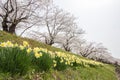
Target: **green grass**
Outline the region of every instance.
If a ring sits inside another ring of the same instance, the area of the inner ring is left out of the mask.
[[[23,38],[19,37],[5,32],[1,31],[0,32],[0,42],[4,42],[9,40],[10,41],[14,43],[22,44],[22,41],[27,41],[30,45],[30,47],[37,47],[46,48],[51,51],[61,51],[66,52],[58,48],[52,47],[48,45],[41,43],[37,41],[31,40],[33,39]]]
[[[48,74],[45,75],[45,79],[43,80],[54,80],[55,75],[57,79],[55,80],[117,80],[115,76],[115,73],[113,71],[109,71],[109,69],[104,67],[99,68],[101,67],[97,68],[83,68],[79,67],[79,68],[75,70],[72,69],[68,69],[64,71],[59,72],[57,71],[53,71],[52,73]],[[107,65],[105,66],[112,68],[110,69],[114,69],[114,67],[109,65]],[[54,78],[53,76],[54,74]]]
[[[15,77],[10,79],[10,74],[9,76],[9,74],[0,74],[1,76],[0,75],[0,80],[7,79],[9,79],[9,80],[13,79],[15,80],[19,79],[28,80],[36,80],[36,75],[38,80],[40,79],[41,80],[117,80],[116,76],[115,75],[114,71],[109,71],[109,69],[104,67],[100,68],[101,67],[97,68],[84,68],[78,67],[80,68],[74,69],[69,68],[63,71],[52,70],[46,73],[40,73],[28,74],[25,76],[21,76],[21,77],[16,75],[14,76]],[[114,70],[114,67],[109,65],[106,65],[106,67],[109,67]]]
[[[115,67],[111,65],[105,64],[104,65],[102,68],[101,66],[97,67],[86,67],[88,68],[83,67],[71,68],[67,68],[66,70],[62,71],[53,70],[53,69],[47,72],[40,73],[34,72],[34,70],[29,71],[29,73],[23,76],[16,75],[12,76],[10,76],[12,75],[8,73],[4,73],[0,72],[0,80],[19,80],[17,79],[26,80],[36,80],[36,77],[39,80],[117,80],[115,73]],[[14,43],[22,44],[22,41],[27,41],[30,45],[32,47],[38,47],[47,48],[49,50],[54,52],[55,51],[59,51],[63,52],[67,54],[71,54],[72,55],[71,53],[64,51],[58,48],[52,47],[48,45],[32,40],[31,39],[23,38],[13,35],[7,33],[2,31],[0,31],[0,42],[4,42],[9,40],[13,42]],[[79,57],[82,58],[84,57]]]

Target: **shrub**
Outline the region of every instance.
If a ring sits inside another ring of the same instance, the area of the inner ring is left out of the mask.
[[[53,59],[57,62],[54,64],[57,64],[53,67],[56,69],[60,71],[63,70],[65,70],[67,67],[68,66],[66,61],[61,57],[55,56],[55,59]]]
[[[18,74],[22,75],[25,74],[28,70],[31,63],[31,60],[30,55],[27,54],[26,49],[21,50],[20,48],[16,47],[10,48],[12,47],[5,47],[7,48],[3,47],[0,47],[0,70],[3,72],[7,73],[8,72],[12,74],[12,75],[20,73]]]
[[[49,54],[42,51],[39,53],[43,55],[42,56],[38,58],[34,57],[33,62],[32,60],[33,65],[37,66],[36,67],[36,70],[39,71],[45,71],[45,72],[50,70],[51,69],[53,64],[53,60]]]

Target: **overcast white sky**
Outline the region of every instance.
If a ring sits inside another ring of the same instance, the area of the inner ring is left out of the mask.
[[[85,39],[87,39],[89,41],[96,42],[100,43],[99,42],[103,43],[104,46],[107,47],[114,57],[120,58],[120,0],[54,0],[54,3],[64,10],[69,12],[77,17],[78,17],[80,27],[84,29],[86,32]]]

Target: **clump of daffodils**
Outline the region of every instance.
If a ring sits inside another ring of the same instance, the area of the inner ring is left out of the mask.
[[[13,43],[12,43],[9,41],[5,42],[4,42],[0,44],[0,47],[13,47],[14,46]]]
[[[0,43],[0,47],[18,47],[22,50],[26,49],[26,50],[28,54],[32,52],[34,52],[34,56],[37,58],[40,58],[42,55],[43,54],[39,52],[42,50],[44,49],[40,48],[37,47],[33,49],[29,47],[29,45],[27,41],[23,41],[23,44],[22,45],[18,45],[17,43],[14,44],[10,41],[6,41],[8,42],[4,42]]]
[[[30,54],[31,52],[35,54],[33,55],[37,58],[38,58],[42,57],[43,53],[41,52],[44,52],[50,54],[52,58],[59,57],[60,59],[60,63],[65,63],[65,65],[72,66],[74,66],[74,63],[79,64],[77,65],[81,64],[79,65],[84,65],[85,67],[89,67],[89,65],[95,65],[99,66],[100,65],[104,65],[102,63],[96,62],[92,60],[88,60],[79,58],[79,57],[74,55],[68,54],[61,52],[56,52],[48,51],[47,49],[43,48],[36,47],[32,49],[29,45],[29,44],[26,40],[25,42],[24,40],[22,45],[18,45],[17,43],[14,44],[10,41],[6,41],[8,42],[4,42],[0,43],[0,47],[18,47],[22,50],[26,49],[27,53]],[[57,61],[55,60],[53,60],[53,67],[56,67],[57,65]]]
[[[65,62],[66,60],[65,64],[68,65],[73,66],[73,63],[80,64],[86,67],[89,67],[89,65],[96,65],[94,66],[104,65],[102,63],[91,60],[82,59],[77,56],[69,54],[67,54],[60,52],[56,52],[56,56],[61,57],[61,61],[60,62],[62,63],[64,58]]]

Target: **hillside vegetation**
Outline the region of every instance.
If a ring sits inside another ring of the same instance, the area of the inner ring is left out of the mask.
[[[0,80],[19,80],[17,79],[26,80],[117,80],[115,73],[115,68],[113,65],[105,64],[87,59],[79,56],[77,55],[73,55],[73,54],[62,50],[58,48],[52,47],[48,45],[32,40],[31,39],[23,38],[13,35],[7,33],[2,31],[0,31],[0,43],[3,44],[3,47],[0,47],[0,62],[1,60],[0,67]],[[22,48],[21,45],[28,45],[27,43],[25,43],[23,44],[24,41],[28,42],[30,48],[31,46],[31,51],[29,51],[29,48],[25,47],[24,49],[20,49]],[[38,48],[39,48],[39,51],[42,53],[41,58],[39,54],[35,55],[34,56],[35,52],[34,50]],[[22,63],[20,65],[14,61]],[[17,42],[17,48],[16,45],[12,45],[12,44],[16,44]],[[54,65],[54,60],[57,63],[55,64]],[[27,53],[27,52],[30,52],[28,56]],[[5,44],[9,44],[10,45],[5,45]],[[8,59],[8,60],[5,59],[9,58]],[[14,58],[13,59],[13,60],[10,59]],[[70,58],[73,57],[75,58]],[[60,61],[63,60],[62,62]],[[36,46],[37,48],[35,48]],[[50,52],[50,56],[49,54]],[[14,65],[15,63],[15,67]],[[22,69],[21,67],[22,65]],[[8,42],[9,41],[11,42]],[[4,62],[6,63],[3,63]]]

